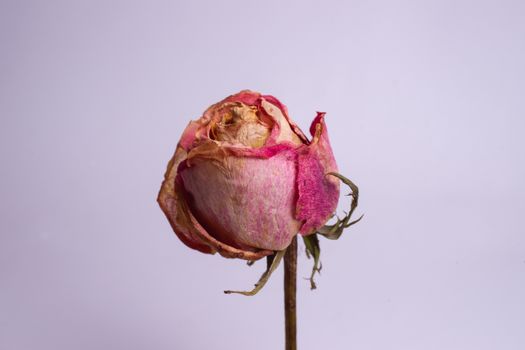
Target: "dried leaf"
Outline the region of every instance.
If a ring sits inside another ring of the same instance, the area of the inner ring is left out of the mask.
[[[252,296],[258,293],[264,286],[270,277],[273,272],[279,265],[283,257],[286,250],[282,250],[277,252],[273,255],[267,257],[267,269],[262,275],[259,280],[255,285],[254,289],[250,291],[235,291],[229,290],[223,292],[226,294],[241,294],[247,296]]]
[[[352,181],[340,174],[333,172],[331,172],[326,175],[331,175],[336,177],[340,179],[343,183],[350,187],[352,192],[347,195],[352,197],[350,205],[350,210],[345,216],[342,220],[338,217],[336,223],[332,225],[326,225],[318,229],[318,233],[329,239],[336,240],[340,237],[344,229],[349,227],[354,224],[358,222],[362,219],[363,215],[362,215],[357,219],[353,221],[350,221],[352,215],[358,204],[359,193],[359,189]]]
[[[307,236],[303,236],[303,242],[304,240],[306,254],[308,258],[312,257],[314,261],[314,265],[313,266],[311,275],[309,279],[311,284],[311,290],[316,289],[316,285],[314,279],[315,274],[316,272],[320,274],[321,269],[320,256],[320,246],[317,234],[312,234]]]

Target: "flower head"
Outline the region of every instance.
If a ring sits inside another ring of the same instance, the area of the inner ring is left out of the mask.
[[[244,90],[208,108],[199,120],[191,121],[185,130],[169,163],[157,200],[177,235],[187,246],[205,253],[219,253],[225,257],[255,260],[286,248],[295,234],[310,235],[320,229],[335,212],[339,196],[339,180],[327,173],[338,172],[329,141],[323,113],[317,113],[310,127],[312,139],[308,139],[289,117],[286,107],[274,97]]]

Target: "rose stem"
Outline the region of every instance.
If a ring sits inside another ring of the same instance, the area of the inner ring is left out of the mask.
[[[285,326],[285,350],[297,350],[296,307],[296,287],[297,253],[297,237],[294,237],[291,243],[287,249],[284,258],[284,286]]]

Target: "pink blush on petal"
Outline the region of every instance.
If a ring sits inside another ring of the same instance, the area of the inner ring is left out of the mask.
[[[297,183],[299,195],[297,202],[297,219],[304,221],[304,223],[300,230],[301,234],[307,234],[311,233],[316,229],[325,224],[335,210],[339,196],[339,188],[332,182],[327,180],[326,171],[315,154],[309,153],[299,155],[298,160],[298,168]]]
[[[339,180],[327,174],[330,172],[337,172],[337,166],[332,152],[324,119],[324,113],[318,113],[312,124],[310,129],[313,139],[310,145],[303,147],[299,151],[298,162],[297,185],[299,196],[297,202],[296,215],[297,219],[305,221],[299,232],[303,234],[310,234],[323,225],[328,221],[336,209],[339,197]]]
[[[252,248],[279,250],[285,249],[299,230],[301,222],[295,219],[294,214],[296,195],[295,181],[296,177],[295,151],[285,151],[266,159],[229,156],[222,161],[197,161],[179,172],[186,190],[192,197],[191,210],[209,233],[218,239],[243,249]]]

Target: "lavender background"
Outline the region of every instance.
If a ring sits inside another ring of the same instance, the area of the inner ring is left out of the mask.
[[[222,295],[224,289],[250,288],[264,268],[261,262],[250,268],[242,262],[203,255],[185,248],[174,235],[155,201],[165,166],[185,125],[211,104],[244,87],[275,95],[288,105],[292,117],[306,130],[316,110],[326,111],[330,135],[341,172],[359,184],[362,194],[359,211],[366,217],[337,242],[322,240],[323,272],[313,293],[305,280],[298,280],[299,345],[301,349],[523,349],[525,345],[525,167],[524,163],[525,5],[520,1],[193,1],[189,2],[69,1],[3,1],[0,5],[0,343],[1,349],[283,349],[282,270],[278,271],[260,295],[253,298]],[[299,276],[307,276],[312,263],[301,253]]]

